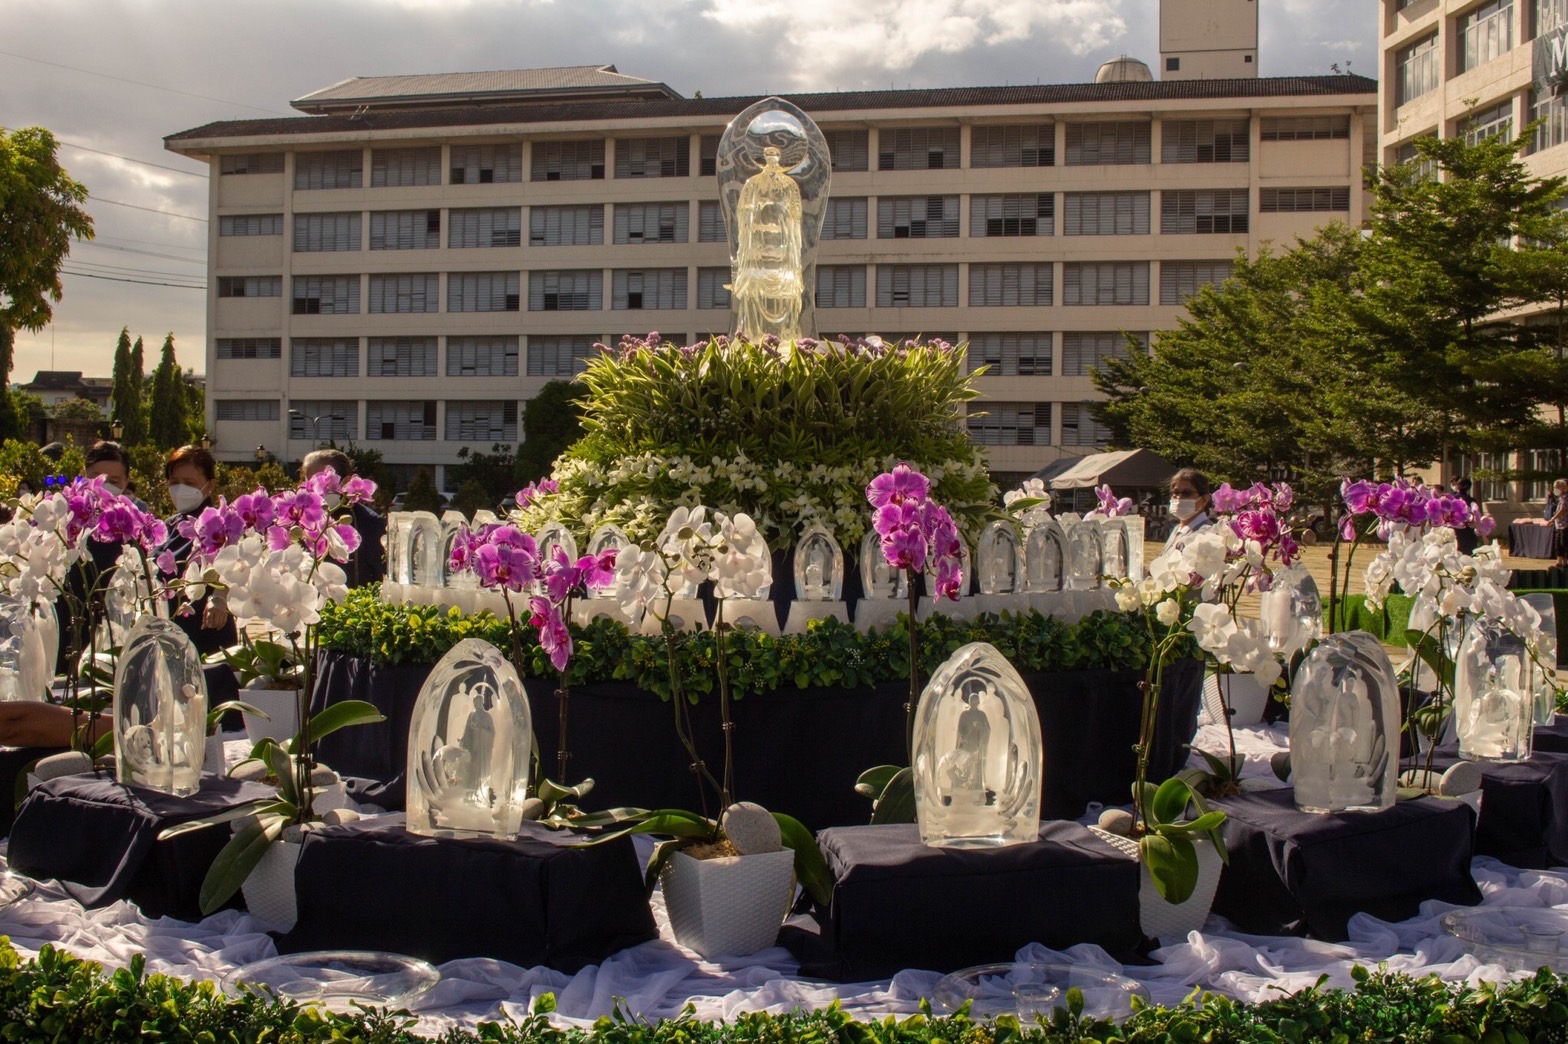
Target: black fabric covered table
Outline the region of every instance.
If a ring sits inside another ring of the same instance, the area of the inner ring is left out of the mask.
[[[1522,868],[1540,869],[1552,866],[1568,866],[1568,754],[1540,751],[1525,763],[1478,763],[1482,773],[1482,799],[1476,835],[1476,852]],[[1459,759],[1454,745],[1439,747],[1432,763],[1439,772]]]
[[[1118,958],[1134,958],[1143,941],[1138,906],[1139,867],[1074,822],[1042,823],[1039,842],[986,849],[949,849],[924,846],[914,824],[840,827],[822,831],[818,840],[836,881],[829,912],[789,920],[779,938],[800,959],[802,976],[854,982],[888,977],[907,967],[946,972],[974,964],[1011,960],[1019,948],[1033,941],[1058,949],[1082,942],[1097,943]]]
[[[232,835],[228,825],[214,826],[160,842],[156,835],[165,828],[216,813],[240,803],[273,795],[272,787],[204,774],[200,791],[184,798],[117,783],[107,776],[83,775],[52,778],[31,791],[18,811],[9,837],[8,862],[13,869],[39,879],[58,878],[67,893],[89,908],[125,899],[132,901],[149,917],[170,916],[193,921],[200,920],[199,888],[213,860]]]
[[[440,963],[470,956],[506,960],[524,967],[547,966],[571,974],[624,948],[657,937],[633,844],[627,837],[593,847],[574,847],[581,837],[526,822],[518,840],[429,838],[406,832],[402,815],[389,815],[308,832],[296,870],[298,920],[294,929],[277,940],[280,953],[328,949],[390,950]]]
[[[1509,554],[1514,557],[1551,560],[1555,558],[1553,551],[1553,530],[1551,526],[1517,522],[1510,523],[1508,532]]]
[[[811,829],[867,822],[870,802],[853,792],[855,780],[867,767],[905,763],[903,682],[853,689],[792,689],[736,700],[734,737],[737,792],[743,798],[795,816]],[[1042,817],[1078,818],[1088,801],[1129,802],[1139,708],[1138,671],[1076,671],[1024,674],[1040,715],[1044,747]],[[569,706],[573,782],[589,776],[597,782],[588,806],[690,807],[699,799],[688,757],[676,738],[671,704],[626,682],[573,687]],[[312,701],[315,709],[345,699],[365,699],[386,714],[386,722],[340,730],[318,744],[318,758],[343,775],[371,781],[356,788],[356,796],[393,810],[403,808],[408,736],[413,707],[431,665],[379,665],[349,654],[329,650],[320,656]],[[1150,773],[1162,779],[1184,766],[1200,707],[1201,667],[1197,661],[1181,661],[1167,670]],[[559,706],[551,680],[525,679],[538,746],[553,773]],[[722,763],[723,735],[716,699],[692,707],[693,734],[711,764]]]
[[[1223,831],[1229,854],[1212,909],[1245,931],[1272,934],[1307,934],[1329,941],[1344,941],[1348,919],[1359,911],[1398,922],[1417,914],[1420,903],[1431,898],[1465,906],[1481,902],[1481,894],[1470,874],[1475,818],[1462,802],[1432,798],[1404,801],[1379,813],[1308,814],[1295,809],[1293,790],[1285,789],[1243,794],[1210,802],[1227,813]]]
[[[63,747],[41,748],[26,748],[0,747],[0,836],[8,835],[15,818],[18,803],[15,797],[18,778],[38,760],[64,752],[68,749]]]

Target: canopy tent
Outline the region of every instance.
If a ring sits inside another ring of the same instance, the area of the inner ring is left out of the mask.
[[[1142,449],[1126,450],[1085,455],[1069,468],[1048,479],[1052,491],[1087,489],[1107,483],[1120,494],[1125,490],[1151,489],[1163,486],[1178,468],[1151,451]]]

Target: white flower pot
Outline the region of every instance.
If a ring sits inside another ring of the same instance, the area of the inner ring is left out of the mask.
[[[221,733],[206,737],[204,749],[203,772],[219,775],[223,775],[227,768],[226,759],[225,742]]]
[[[1192,894],[1183,903],[1171,903],[1159,895],[1149,869],[1141,863],[1139,843],[1135,840],[1091,827],[1092,831],[1112,847],[1140,863],[1140,925],[1144,934],[1163,943],[1175,943],[1185,940],[1189,932],[1200,929],[1208,917],[1218,885],[1223,863],[1217,849],[1206,839],[1194,839],[1198,860],[1198,880]]]
[[[250,914],[271,929],[285,931],[292,929],[297,921],[297,904],[295,884],[295,869],[302,850],[302,843],[279,840],[270,846],[242,885],[242,893]]]
[[[247,739],[254,743],[267,736],[282,743],[294,737],[298,731],[298,688],[281,689],[258,687],[256,681],[241,689],[240,701],[252,705],[269,716],[265,720],[247,712],[243,714]]]
[[[671,927],[679,943],[707,959],[720,954],[743,956],[773,945],[794,897],[793,851],[787,848],[779,852],[700,860],[677,851],[661,872],[661,883]]]
[[[1232,725],[1236,727],[1256,725],[1262,722],[1269,698],[1269,689],[1263,686],[1252,673],[1231,673],[1222,675],[1209,675],[1205,678],[1202,702],[1203,711],[1210,721],[1216,724],[1223,724],[1225,719],[1226,700],[1235,712],[1231,719]]]

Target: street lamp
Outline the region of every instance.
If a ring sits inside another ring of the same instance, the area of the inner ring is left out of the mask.
[[[264,444],[259,444],[254,451],[256,461],[262,465],[268,458],[269,454]]]
[[[124,432],[124,424],[116,417],[110,422],[110,431],[112,439],[117,442],[122,439]]]
[[[210,450],[216,441],[212,439],[209,433],[204,432],[200,440],[200,447],[205,450]]]

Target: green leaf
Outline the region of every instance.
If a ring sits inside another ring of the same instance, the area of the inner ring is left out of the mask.
[[[582,845],[600,844],[624,836],[636,834],[661,834],[689,840],[711,840],[717,836],[718,827],[716,821],[692,812],[676,809],[643,810],[642,815],[623,820],[624,825],[578,843]]]
[[[1184,781],[1173,777],[1162,782],[1154,793],[1152,802],[1146,808],[1146,813],[1153,821],[1150,825],[1174,823],[1183,819],[1188,805],[1194,796],[1194,790]]]
[[[156,839],[163,841],[188,833],[255,815],[273,813],[292,818],[295,808],[291,803],[275,799],[263,799],[224,809],[212,815],[186,821],[160,831]]]
[[[283,815],[268,814],[241,828],[215,858],[202,884],[199,894],[199,906],[204,915],[215,913],[235,894],[272,844],[279,839],[288,821]]]
[[[798,820],[786,814],[774,812],[773,816],[780,828],[784,845],[795,852],[794,864],[797,880],[817,904],[824,909],[830,905],[834,880],[813,834]]]
[[[902,823],[911,823],[916,821],[913,774],[910,768],[902,768],[888,781],[874,807],[871,819],[871,824]]]
[[[310,734],[312,743],[318,742],[323,738],[343,728],[356,725],[384,722],[387,718],[375,707],[367,701],[347,700],[330,705],[310,719]]]
[[[1147,834],[1140,841],[1140,854],[1145,865],[1149,870],[1157,892],[1161,897],[1174,904],[1183,902],[1191,896],[1196,887],[1198,875],[1198,865],[1196,851],[1192,841],[1184,837],[1161,834]]]
[[[902,770],[898,765],[881,765],[866,770],[858,777],[854,788],[856,793],[875,801],[879,798],[892,778]]]
[[[591,777],[573,786],[564,786],[547,779],[540,780],[536,796],[547,805],[552,805],[564,799],[581,799],[593,789],[594,781]]]

